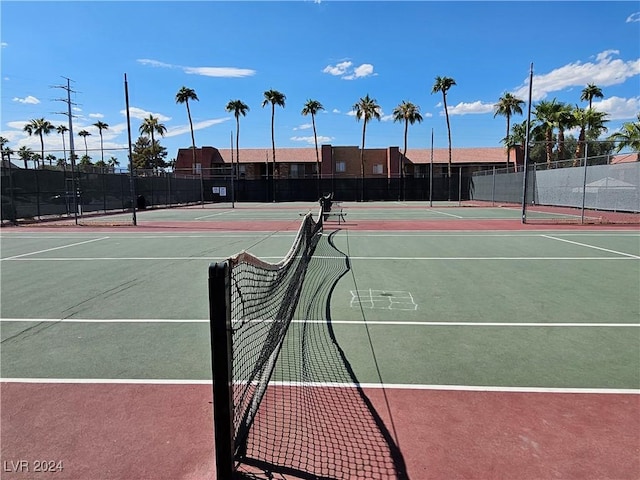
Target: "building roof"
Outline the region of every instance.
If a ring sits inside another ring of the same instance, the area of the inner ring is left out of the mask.
[[[633,162],[638,161],[640,157],[638,153],[629,153],[625,154],[619,154],[612,156],[610,160],[610,164],[617,164]]]
[[[495,163],[506,162],[507,158],[505,147],[465,148],[454,148],[452,150],[452,164],[485,163]],[[280,148],[276,147],[276,161],[286,163],[311,163],[316,162],[316,153],[314,147],[304,148]],[[272,149],[268,148],[240,148],[240,163],[249,163],[270,162],[272,158]],[[428,164],[431,160],[431,149],[407,149],[407,159],[414,164]],[[448,163],[448,148],[438,148],[433,150],[433,162],[439,164]],[[231,149],[218,149],[225,163],[230,162],[232,157]],[[322,160],[320,145],[319,147],[320,160]],[[344,148],[357,148],[359,147],[347,146]],[[515,156],[512,152],[511,158],[512,162]],[[337,146],[333,148],[342,148]]]

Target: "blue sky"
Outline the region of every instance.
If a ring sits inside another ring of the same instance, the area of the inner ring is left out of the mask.
[[[195,90],[200,100],[191,104],[197,146],[229,147],[236,120],[224,108],[229,100],[241,99],[251,110],[241,119],[240,148],[271,148],[270,106],[262,108],[263,92],[272,88],[286,95],[285,108],[276,107],[275,147],[312,147],[311,119],[299,113],[307,99],[319,100],[325,109],[316,119],[320,144],[360,145],[363,125],[355,119],[351,107],[367,93],[381,106],[382,121],[372,121],[367,130],[366,147],[402,146],[403,125],[392,121],[392,110],[405,99],[419,105],[424,121],[409,128],[409,148],[430,148],[432,128],[436,148],[448,145],[441,94],[430,94],[436,76],[449,76],[457,82],[447,95],[454,147],[500,146],[506,128],[505,117],[494,117],[493,105],[505,91],[527,100],[530,63],[534,64],[533,103],[546,98],[580,105],[580,92],[588,82],[598,84],[605,96],[593,106],[610,114],[609,134],[640,112],[640,8],[637,1],[506,2],[364,1],[184,1],[47,1],[1,1],[1,104],[0,133],[14,150],[25,144],[38,153],[40,140],[21,131],[27,120],[44,117],[55,125],[66,124],[66,104],[59,101],[67,92],[53,86],[66,84],[65,76],[72,79],[75,133],[83,129],[93,134],[86,140],[94,161],[99,159],[99,133],[92,124],[100,120],[110,126],[103,132],[105,147],[125,165],[127,140],[123,75],[128,77],[132,135],[137,138],[141,119],[151,114],[159,118],[168,130],[161,142],[171,159],[191,142],[185,105],[175,103],[175,94],[183,85]],[[60,134],[45,136],[45,150],[62,149]],[[75,137],[76,150],[84,151],[84,140]],[[526,115],[513,117],[515,123],[525,120]]]

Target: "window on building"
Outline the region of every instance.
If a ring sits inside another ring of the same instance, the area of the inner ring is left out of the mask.
[[[304,166],[299,164],[291,164],[290,167],[290,178],[299,178],[303,176],[304,176]]]
[[[202,164],[200,163],[195,163],[194,166],[194,174],[200,174],[202,171]]]
[[[383,165],[381,164],[374,164],[373,167],[373,174],[383,174]]]
[[[346,170],[346,162],[342,161],[338,161],[337,163],[336,161],[336,172],[339,173],[344,173]]]

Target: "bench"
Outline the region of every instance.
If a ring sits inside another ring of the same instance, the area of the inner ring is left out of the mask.
[[[324,219],[325,222],[331,218],[337,218],[338,222],[338,224],[345,223],[346,223],[346,218],[347,213],[343,211],[343,210],[342,206],[337,209],[332,209],[331,211],[323,213]]]

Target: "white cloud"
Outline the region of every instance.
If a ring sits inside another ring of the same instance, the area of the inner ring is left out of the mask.
[[[636,12],[632,14],[626,19],[626,23],[640,22],[640,12]]]
[[[381,115],[380,121],[381,120],[383,122],[392,121],[394,117],[393,116],[392,114],[388,115]]]
[[[104,118],[104,115],[99,113],[90,113],[88,116],[92,118]]]
[[[532,100],[537,101],[542,100],[550,93],[573,87],[583,87],[589,84],[595,84],[600,87],[624,83],[627,79],[640,74],[640,59],[625,61],[612,57],[620,52],[616,50],[607,50],[595,55],[595,62],[582,63],[578,61],[555,69],[546,74],[534,75],[533,79]],[[513,94],[520,98],[528,98],[528,78],[525,83],[517,88]]]
[[[1,42],[0,45],[1,48],[5,48],[8,47],[8,43],[4,42]]]
[[[13,102],[18,102],[24,104],[39,104],[40,100],[30,95],[28,97],[22,98],[17,97],[13,98]]]
[[[373,75],[377,75],[374,71],[374,66],[371,64],[362,64],[356,67],[352,68],[353,64],[351,61],[344,61],[337,64],[326,66],[322,71],[323,73],[327,73],[334,76],[339,76],[345,80],[352,80],[360,78],[364,78]]]
[[[302,142],[308,143],[308,144],[312,145],[316,144],[313,136],[294,136],[289,138],[291,141]],[[321,136],[317,136],[317,138],[318,144],[325,143],[327,143],[333,140],[333,137]]]
[[[339,109],[335,108],[332,111],[332,113],[336,113],[337,114],[341,113]]]
[[[212,119],[193,123],[193,130],[196,131],[229,121],[232,117],[226,117],[218,119]],[[168,128],[166,134],[165,132],[165,137],[172,137],[180,135],[191,132],[189,124],[180,126]]]
[[[161,114],[147,111],[143,109],[136,107],[130,107],[129,110],[130,117],[135,119],[142,120],[149,117],[149,115],[153,115],[155,117],[160,121],[165,122],[171,120],[171,118]],[[123,115],[126,115],[126,110],[123,109],[119,112]]]
[[[242,68],[230,67],[201,67],[185,66],[170,64],[151,59],[138,59],[137,62],[143,65],[159,68],[182,69],[186,74],[190,74],[213,77],[235,78],[242,77],[252,76],[256,74],[256,70]]]
[[[331,75],[338,76],[344,75],[351,66],[353,62],[349,61],[344,61],[332,66],[333,65],[328,65],[323,69],[323,73],[327,73]]]
[[[449,106],[448,109],[450,115],[484,114],[494,111],[494,103],[484,103],[480,101],[476,101],[468,103],[466,102],[461,102],[454,106]],[[440,114],[444,115],[444,111]]]
[[[297,127],[294,127],[293,130],[304,130],[312,128],[313,125],[310,123],[306,123],[308,124],[303,124]]]
[[[613,96],[598,102],[593,102],[592,106],[596,110],[610,114],[606,119],[613,120],[621,120],[634,119],[640,110],[640,96],[627,99]]]

